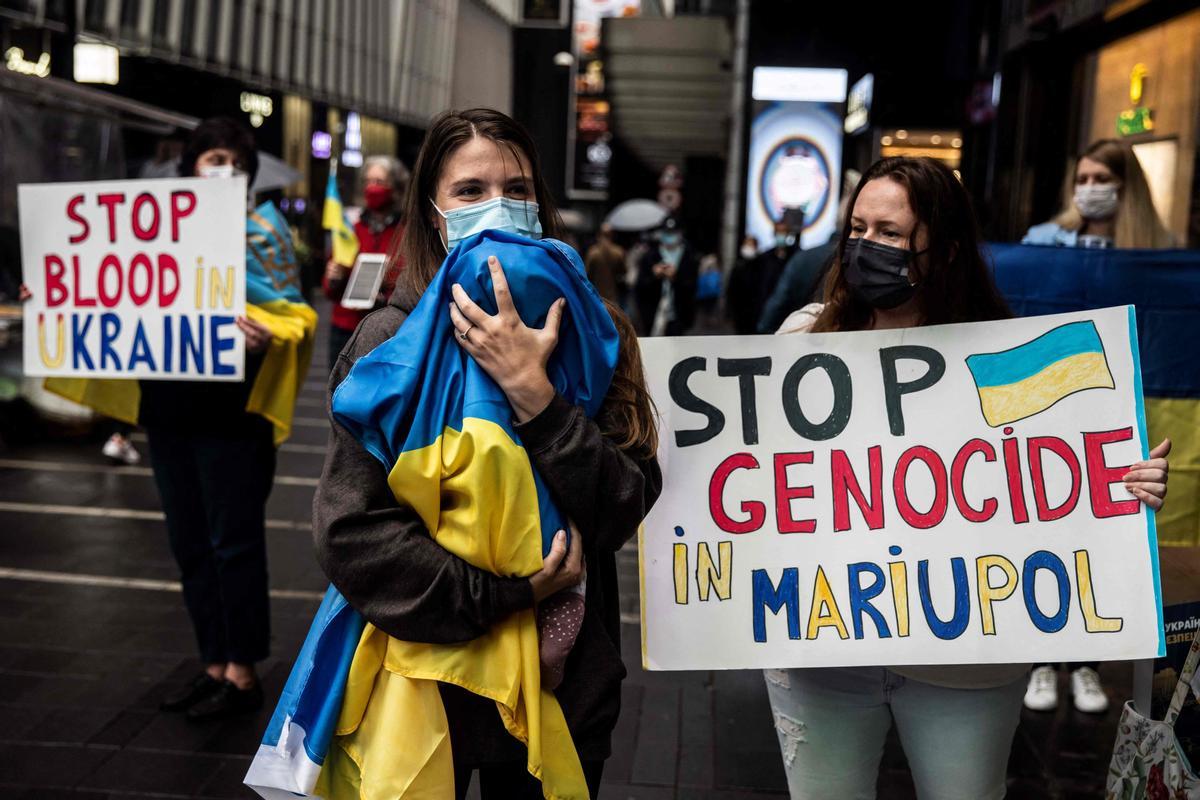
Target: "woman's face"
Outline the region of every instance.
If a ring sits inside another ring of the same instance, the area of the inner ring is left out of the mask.
[[[229,148],[219,147],[202,152],[197,158],[195,165],[195,175],[199,176],[203,167],[216,167],[230,165],[240,169],[244,169],[243,165],[239,163],[236,151]]]
[[[901,184],[889,178],[878,178],[868,182],[857,197],[851,216],[850,238],[862,238],[876,243],[918,252],[927,248],[927,231],[923,224],[919,225],[915,214],[910,205],[907,192]]]
[[[377,164],[373,164],[364,171],[364,186],[371,186],[375,185],[382,186],[390,190],[394,189],[389,171],[383,165]]]
[[[447,213],[454,209],[487,201],[499,197],[507,197],[514,200],[537,202],[530,164],[523,152],[517,159],[508,146],[483,137],[475,137],[462,145],[448,157],[441,171],[433,200],[443,213]],[[446,236],[445,219],[434,211],[433,218],[444,240]]]
[[[1120,183],[1117,177],[1105,164],[1083,156],[1078,162],[1075,181],[1076,186],[1095,185],[1102,185]]]

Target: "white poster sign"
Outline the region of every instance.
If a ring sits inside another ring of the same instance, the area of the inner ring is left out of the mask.
[[[641,533],[643,660],[647,669],[711,669],[1074,661],[1149,658],[1164,653],[1154,518],[1121,483],[1128,465],[1147,456],[1133,308],[1123,308],[994,322],[853,333],[642,340],[646,371],[659,412],[664,488]]]
[[[245,179],[167,179],[21,185],[18,189],[24,282],[33,295],[24,307],[24,366],[27,375],[105,378],[243,380],[244,339],[234,320],[245,313]]]

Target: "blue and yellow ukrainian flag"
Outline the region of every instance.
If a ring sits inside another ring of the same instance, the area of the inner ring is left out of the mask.
[[[336,162],[331,161],[331,167],[328,179],[323,209],[322,227],[331,233],[333,258],[337,263],[348,267],[353,266],[360,247],[357,237],[346,216],[336,181]]]
[[[286,219],[272,203],[264,203],[248,215],[246,234],[246,315],[271,330],[272,339],[256,377],[245,410],[263,416],[272,423],[274,443],[279,446],[290,434],[295,402],[310,364],[318,315],[304,300],[300,287],[299,267]],[[139,381],[131,379],[46,378],[44,388],[70,400],[90,407],[106,416],[137,425],[140,405]]]
[[[1093,388],[1115,388],[1107,362],[1102,341],[1093,321],[1085,320],[1062,325],[1029,342],[1001,352],[968,356],[966,362],[976,384],[984,417],[990,426],[996,427],[1014,422],[1045,410],[1071,394]]]
[[[501,576],[529,576],[539,570],[553,534],[566,526],[513,428],[511,409],[502,391],[456,342],[448,311],[451,285],[458,283],[487,313],[497,313],[486,258],[494,254],[503,265],[518,312],[527,325],[542,327],[552,302],[565,297],[568,309],[547,372],[556,390],[591,417],[599,410],[617,362],[618,340],[615,327],[575,251],[554,240],[536,241],[488,230],[461,243],[448,258],[396,335],[359,360],[333,395],[333,414],[384,466],[396,500],[414,509],[439,545],[477,567]],[[546,798],[572,800],[589,796],[580,763],[556,697],[541,687],[537,629],[533,608],[512,615],[475,640],[450,646],[408,642],[389,637],[372,625],[349,622],[357,616],[331,588],[305,643],[246,781],[267,798],[277,790],[327,798],[440,798],[453,796],[453,765],[447,721],[437,683],[453,683],[492,700],[507,731],[526,746],[528,771],[541,780]]]
[[[1018,316],[1031,316],[1093,309],[1134,304],[1148,434],[1151,447],[1166,437],[1172,438],[1170,497],[1155,519],[1161,545],[1200,546],[1200,362],[1194,345],[1200,338],[1200,252],[1184,250],[1123,250],[1010,245],[990,245],[997,284]]]

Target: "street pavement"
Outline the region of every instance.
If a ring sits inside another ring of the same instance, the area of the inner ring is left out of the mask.
[[[280,449],[276,482],[267,509],[274,655],[259,666],[268,700],[259,714],[200,725],[157,709],[162,694],[197,671],[194,639],[183,605],[149,466],[115,467],[100,456],[101,438],[55,436],[34,445],[0,448],[0,798],[99,800],[103,798],[253,798],[240,783],[326,584],[310,550],[311,497],[321,469],[328,426],[324,413],[323,342],[318,342],[315,366],[303,387],[293,437]],[[623,650],[629,673],[602,796],[614,800],[757,800],[787,796],[784,775],[761,674],[752,672],[647,673],[640,669],[636,550],[631,546],[619,553]],[[1075,798],[1100,797],[1120,701],[1128,695],[1129,671],[1124,665],[1104,665],[1115,709],[1103,717],[1087,717],[1067,707],[1042,715],[1025,712],[1010,766],[1010,798]],[[879,784],[883,800],[915,798],[902,751],[893,737],[886,749]],[[145,439],[134,440],[145,455]]]

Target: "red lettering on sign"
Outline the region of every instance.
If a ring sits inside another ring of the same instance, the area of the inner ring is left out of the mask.
[[[125,202],[126,198],[124,193],[109,193],[97,195],[97,200],[99,204],[105,207],[107,211],[109,238],[110,243],[116,243],[116,207]]]
[[[78,214],[76,209],[84,199],[84,195],[80,194],[73,197],[68,201],[66,210],[67,216],[81,227],[81,233],[69,237],[70,244],[77,244],[86,240],[90,233],[90,226],[86,219]]]
[[[136,238],[143,241],[151,241],[158,236],[160,225],[160,215],[158,203],[152,194],[144,191],[136,197],[132,205],[131,220],[133,232]],[[142,226],[142,209],[148,205],[152,212],[152,223],[148,226]]]
[[[1030,438],[1027,443],[1031,478],[1037,518],[1041,521],[1051,521],[1064,517],[1074,509],[1079,497],[1081,486],[1081,476],[1080,465],[1077,457],[1067,442],[1057,437],[1044,436]],[[1056,508],[1050,508],[1047,500],[1042,458],[1043,450],[1051,451],[1064,462],[1070,471],[1071,479],[1071,487],[1068,498]]]
[[[774,455],[774,473],[776,514],[778,530],[780,534],[801,533],[814,533],[816,528],[816,521],[812,519],[797,520],[791,515],[791,499],[810,499],[814,497],[814,488],[810,485],[794,487],[788,484],[787,467],[794,464],[813,464],[813,453],[808,451],[793,453],[778,453]]]
[[[746,520],[738,521],[731,518],[724,510],[723,497],[725,485],[731,473],[738,469],[759,469],[759,462],[750,453],[739,453],[727,457],[715,470],[709,484],[709,498],[710,514],[714,522],[720,529],[730,533],[740,534],[755,531],[762,527],[765,517],[765,504],[757,501],[741,501],[741,510],[749,515]]]
[[[1127,427],[1122,429],[1084,434],[1085,459],[1087,468],[1090,499],[1094,515],[1098,518],[1105,518],[1140,513],[1141,507],[1140,501],[1136,499],[1112,501],[1110,487],[1114,483],[1122,482],[1122,477],[1128,470],[1127,466],[1121,467],[1109,467],[1104,460],[1103,445],[1132,439],[1132,428]]]
[[[948,490],[946,469],[937,453],[927,446],[914,446],[905,451],[898,460],[894,471],[893,486],[897,507],[901,516],[910,526],[920,529],[932,528],[942,521],[948,506]],[[907,472],[912,463],[919,460],[926,464],[934,480],[935,490],[934,499],[928,511],[919,513],[911,504],[907,496]]]
[[[44,259],[45,286],[47,295],[47,307],[54,307],[65,303],[69,296],[69,292],[63,280],[66,272],[65,264],[59,256],[47,254]]]
[[[171,193],[171,236],[173,242],[179,242],[179,221],[192,214],[195,209],[197,202],[194,192],[187,190],[178,190]]]

